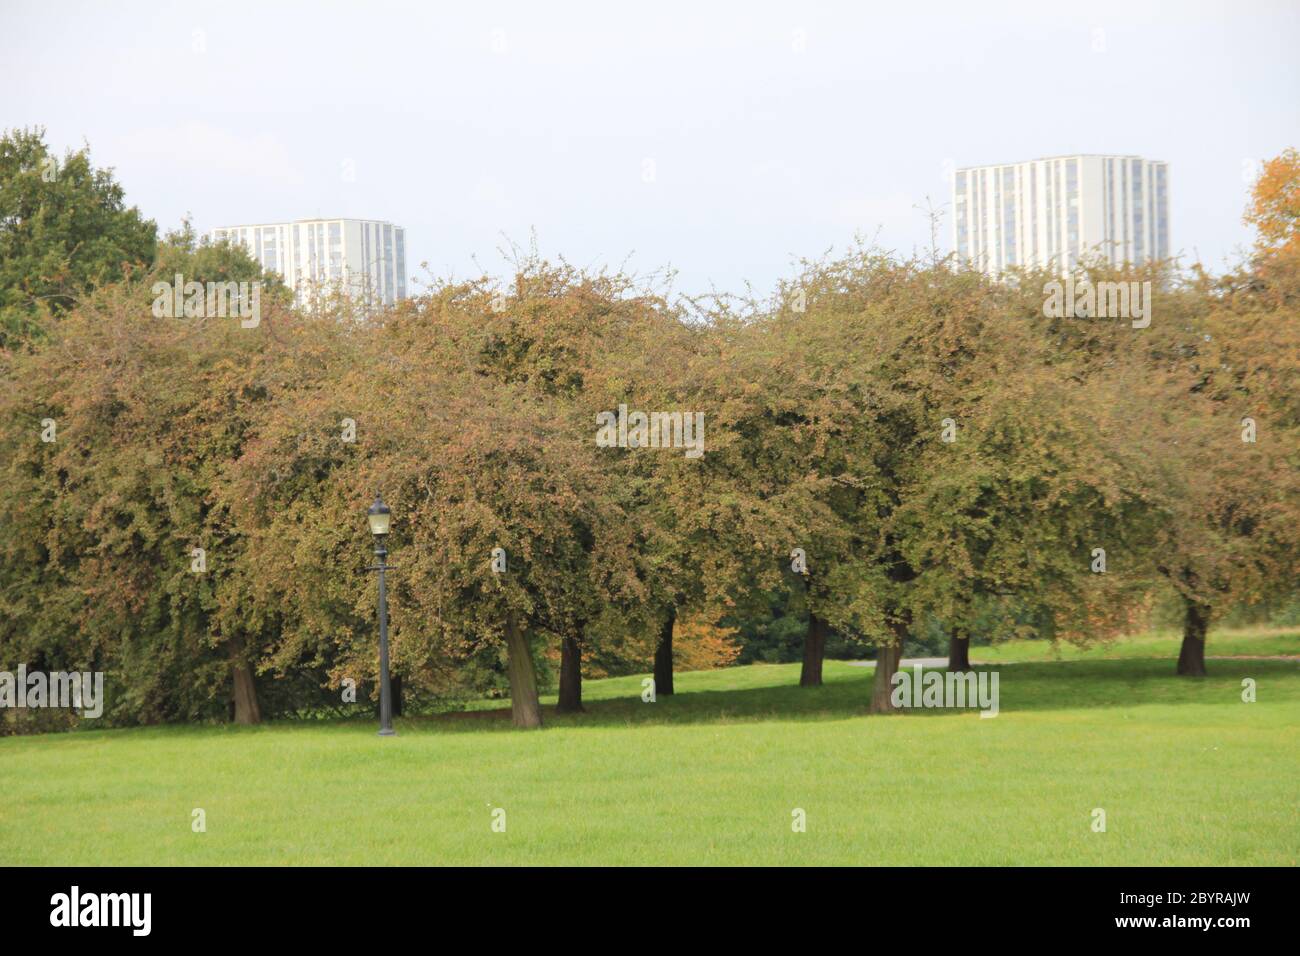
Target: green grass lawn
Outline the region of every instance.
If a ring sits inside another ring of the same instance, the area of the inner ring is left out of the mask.
[[[1100,643],[1088,648],[1080,648],[1065,644],[1054,646],[1049,641],[1035,640],[1018,641],[988,646],[975,646],[970,649],[971,661],[992,663],[1049,660],[1082,660],[1156,658],[1177,659],[1181,643],[1181,633],[1172,631],[1158,631],[1127,637],[1111,643]],[[1300,631],[1292,629],[1258,629],[1247,631],[1230,631],[1211,634],[1207,642],[1207,656],[1251,656],[1258,657],[1281,656],[1300,657]]]
[[[99,731],[0,739],[0,864],[915,864],[1294,865],[1300,861],[1300,663],[1249,659],[1213,661],[1206,680],[1175,678],[1170,645],[1157,635],[1142,655],[1114,645],[1110,659],[1021,661],[1000,671],[1001,715],[983,720],[974,711],[866,715],[872,669],[828,661],[824,688],[800,689],[797,665],[759,666],[677,675],[678,695],[643,704],[639,677],[587,682],[587,714],[560,718],[548,708],[542,732],[516,732],[500,711],[397,721],[398,737],[379,739],[370,720],[284,723],[255,727],[178,727]],[[1300,634],[1211,635],[1211,654],[1297,653]],[[1241,702],[1241,680],[1257,680],[1257,703]],[[205,809],[207,833],[191,832],[191,809]],[[807,833],[791,832],[792,809],[807,811]],[[1091,831],[1093,808],[1106,810],[1107,833]],[[493,808],[506,810],[506,833],[491,831]]]

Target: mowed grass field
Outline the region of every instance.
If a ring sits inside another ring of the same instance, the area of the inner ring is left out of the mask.
[[[1203,681],[1174,677],[1177,638],[1150,634],[1074,660],[1033,660],[1033,645],[971,649],[974,660],[1017,654],[1000,672],[1001,714],[984,720],[975,712],[928,711],[885,717],[866,715],[872,669],[828,661],[824,688],[800,689],[797,665],[759,666],[677,675],[678,694],[643,704],[640,677],[587,682],[585,715],[558,717],[548,707],[544,731],[514,731],[506,713],[485,711],[397,722],[398,737],[379,739],[372,720],[99,731],[0,739],[0,864],[87,865],[647,864],[1296,865],[1300,860],[1300,663],[1246,658],[1212,661]],[[1300,632],[1211,634],[1209,654],[1300,655]],[[1257,703],[1242,703],[1242,679],[1257,681]],[[807,832],[792,832],[793,809],[806,811]],[[206,833],[191,832],[194,808],[206,812]],[[1106,811],[1106,833],[1092,832],[1093,809]],[[491,829],[495,809],[505,810],[505,833]]]

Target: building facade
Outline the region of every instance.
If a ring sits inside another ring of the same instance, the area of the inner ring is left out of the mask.
[[[960,258],[993,275],[1015,266],[1049,269],[1062,274],[1074,271],[1081,260],[1098,256],[1114,265],[1166,259],[1169,255],[1168,174],[1167,163],[1117,155],[1070,155],[1009,164],[959,168],[953,176],[953,247]]]
[[[243,245],[265,270],[278,273],[300,299],[310,290],[326,287],[343,289],[364,301],[391,304],[406,297],[405,237],[403,228],[384,221],[348,219],[310,219],[291,222],[221,227],[210,231],[207,236],[214,242],[226,240]]]

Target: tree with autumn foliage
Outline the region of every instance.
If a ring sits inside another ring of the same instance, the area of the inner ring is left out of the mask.
[[[1254,603],[1292,589],[1300,573],[1300,421],[1295,416],[1295,361],[1300,352],[1300,321],[1272,307],[1261,311],[1233,296],[1206,308],[1202,297],[1194,314],[1170,315],[1171,333],[1182,341],[1165,353],[1165,374],[1157,378],[1147,367],[1145,383],[1135,382],[1136,395],[1155,393],[1149,413],[1135,418],[1124,431],[1126,443],[1142,452],[1133,469],[1142,479],[1145,500],[1157,517],[1153,538],[1154,567],[1184,604],[1184,630],[1177,673],[1189,676],[1204,676],[1206,635],[1212,620],[1234,605]]]
[[[1239,604],[1251,604],[1294,588],[1298,570],[1297,504],[1300,500],[1300,436],[1295,398],[1300,347],[1294,303],[1277,294],[1287,277],[1275,271],[1266,282],[1257,273],[1213,278],[1200,273],[1180,281],[1161,264],[1119,270],[1097,264],[1090,271],[1090,281],[1150,282],[1150,326],[1136,330],[1126,321],[1071,316],[1043,324],[1043,331],[1070,360],[1069,378],[1094,420],[1076,433],[1089,436],[1088,455],[1119,508],[1114,522],[1103,521],[1108,509],[1097,504],[1080,512],[1108,552],[1109,574],[1123,576],[1126,594],[1170,588],[1183,605],[1183,639],[1177,673],[1194,677],[1205,674],[1205,636],[1214,617]]]
[[[781,527],[802,553],[808,621],[801,684],[818,685],[827,628],[857,637],[879,648],[872,710],[889,711],[891,684],[910,626],[923,615],[940,618],[954,635],[955,666],[969,665],[962,648],[975,617],[991,602],[1032,610],[1035,628],[1071,638],[1113,633],[1125,623],[1143,588],[1132,578],[1093,575],[1088,544],[1115,542],[1130,525],[1135,501],[1118,480],[1122,464],[1094,456],[1107,446],[1097,435],[1095,404],[1107,402],[1077,383],[1070,352],[1042,328],[1041,302],[970,272],[957,272],[935,262],[902,262],[859,248],[837,259],[808,263],[753,336],[754,361],[740,369],[742,381],[752,382],[768,413],[757,433],[765,435],[769,456],[755,472],[781,489]]]
[[[1292,147],[1264,163],[1254,185],[1243,221],[1257,230],[1254,268],[1259,278],[1266,280],[1283,280],[1290,287],[1291,295],[1296,293],[1294,282],[1300,274],[1300,150]]]
[[[735,662],[742,649],[736,638],[736,629],[717,625],[702,617],[687,617],[678,623],[674,643],[676,655],[674,665],[683,671],[708,670],[728,667]]]
[[[1123,633],[1146,603],[1147,581],[1138,574],[1146,528],[1137,494],[1125,481],[1125,460],[1111,455],[1105,432],[1114,418],[1128,414],[1127,395],[1113,380],[1083,378],[1078,367],[1080,354],[1044,319],[1040,294],[1046,274],[1024,274],[1016,285],[993,284],[974,272],[947,275],[936,269],[931,281],[966,289],[953,308],[959,318],[947,329],[949,357],[932,384],[936,406],[944,411],[945,435],[920,447],[919,479],[894,513],[893,531],[917,576],[906,597],[914,617],[940,620],[949,636],[949,670],[968,670],[971,635],[982,621],[999,621],[998,639],[1033,636],[1084,643]],[[934,346],[926,354],[942,357],[942,347]]]
[[[578,450],[603,477],[602,496],[592,504],[602,512],[602,535],[619,537],[619,549],[629,562],[594,566],[584,608],[555,633],[561,651],[557,711],[581,712],[582,660],[594,652],[593,642],[600,636],[610,645],[637,646],[653,614],[651,572],[642,547],[652,517],[640,503],[636,457],[623,448],[603,446],[598,440],[599,421],[627,403],[648,399],[647,370],[680,369],[687,363],[680,349],[686,330],[677,311],[644,280],[621,274],[585,274],[565,264],[549,265],[532,252],[518,260],[514,283],[493,293],[493,313],[476,324],[487,331],[479,348],[476,370],[484,376],[560,404],[581,444]]]
[[[107,670],[110,719],[124,721],[189,720],[228,714],[239,722],[257,722],[261,713],[254,669],[261,646],[270,639],[276,621],[254,614],[243,598],[257,572],[241,559],[245,535],[215,494],[228,464],[239,456],[275,383],[280,353],[265,346],[278,324],[271,299],[257,329],[244,327],[237,318],[159,318],[151,313],[150,279],[110,286],[88,296],[63,316],[37,348],[3,353],[5,390],[0,397],[0,454],[7,492],[0,510],[0,650],[5,658],[52,669]]]
[[[1244,269],[1215,279],[1200,272],[1160,325],[1164,344],[1150,352],[1145,363],[1146,387],[1158,389],[1164,412],[1158,420],[1160,436],[1148,436],[1142,447],[1149,452],[1140,473],[1146,477],[1149,497],[1158,514],[1158,571],[1183,601],[1184,633],[1177,673],[1188,676],[1204,676],[1206,636],[1213,619],[1237,604],[1252,604],[1293,591],[1300,574],[1300,292],[1300,220],[1295,211],[1299,170],[1294,149],[1265,164],[1246,217],[1260,228],[1256,256]]]
[[[851,376],[866,357],[839,313],[807,282],[780,289],[773,302],[743,329],[728,372],[735,384],[728,397],[729,430],[737,433],[739,457],[730,474],[736,487],[746,489],[757,507],[759,555],[766,571],[751,576],[760,592],[784,584],[808,618],[799,685],[820,687],[826,642],[834,619],[848,625],[841,610],[857,601],[860,608],[873,607],[882,582],[873,576],[874,563],[862,557],[863,539],[854,533],[854,516],[870,508],[877,483],[872,452],[883,453],[881,434],[872,430]]]
[[[289,617],[272,655],[281,667],[307,654],[327,654],[335,660],[334,674],[372,677],[374,664],[369,629],[351,628],[351,620],[373,618],[326,596],[356,592],[350,573],[364,527],[339,534],[308,520],[322,509],[331,516],[360,515],[372,495],[381,492],[393,511],[392,643],[395,667],[413,681],[445,689],[486,655],[502,651],[517,726],[541,726],[535,658],[543,644],[554,642],[569,659],[561,668],[562,696],[580,708],[579,649],[609,607],[634,609],[645,601],[618,474],[603,462],[584,397],[604,334],[597,326],[631,324],[640,305],[614,294],[612,283],[534,261],[505,293],[485,281],[443,286],[358,331],[355,356],[321,377],[317,390],[276,408],[255,446],[240,461],[234,493],[269,571],[258,600]],[[340,441],[343,420],[355,423],[355,440]],[[302,581],[294,566],[306,563],[319,569]]]
[[[746,340],[754,331],[723,302],[711,302],[697,309],[690,324],[677,315],[643,324],[621,354],[620,373],[607,400],[633,411],[679,414],[703,425],[698,449],[631,447],[606,451],[610,464],[621,469],[629,514],[635,515],[640,564],[649,596],[648,612],[657,628],[653,667],[656,694],[674,694],[674,669],[687,661],[674,639],[677,628],[688,620],[715,623],[738,607],[754,611],[753,597],[778,583],[783,511],[778,484],[764,460],[767,437],[762,420],[766,378]]]

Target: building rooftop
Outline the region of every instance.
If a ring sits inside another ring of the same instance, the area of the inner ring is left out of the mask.
[[[1047,161],[1061,159],[1094,157],[1103,158],[1136,159],[1152,162],[1161,163],[1166,161],[1153,159],[1149,160],[1136,154],[1124,154],[1072,153],[1036,157],[1029,159],[998,163],[983,163],[957,167],[958,171],[981,168],[1012,166],[1020,165],[1029,162]]]
[[[360,217],[324,217],[318,216],[291,220],[283,220],[255,223],[239,223],[214,227],[208,231],[218,229],[251,228],[267,227],[269,226],[316,222],[338,222],[345,221],[374,222],[389,225],[396,225],[390,221]]]

